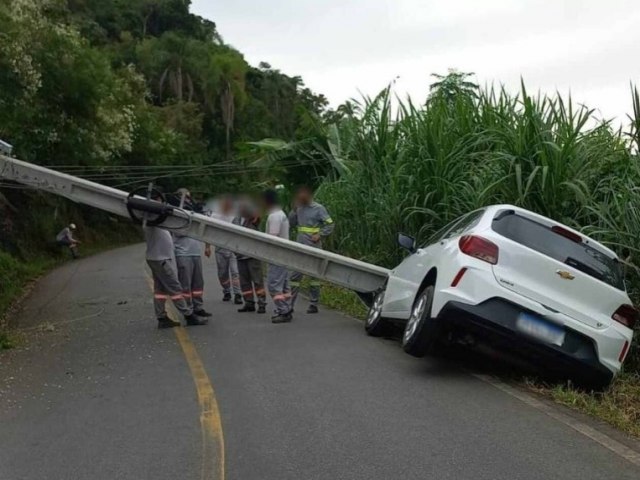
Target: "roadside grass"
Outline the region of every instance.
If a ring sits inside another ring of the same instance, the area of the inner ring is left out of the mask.
[[[557,403],[599,419],[624,432],[640,439],[640,374],[628,372],[620,374],[614,381],[608,390],[602,393],[588,392],[576,388],[568,384],[546,384],[529,378],[515,377],[517,383],[535,393],[551,399]],[[321,294],[321,303],[328,307],[342,312],[355,318],[362,320],[366,317],[367,309],[354,292],[331,284],[323,283]],[[308,280],[304,280],[302,286],[305,291],[308,287]],[[514,377],[509,374],[506,380],[514,382]],[[495,374],[500,376],[501,372]]]
[[[321,303],[326,306],[344,313],[360,320],[364,320],[367,313],[367,308],[353,291],[327,283],[323,283],[321,293]]]
[[[553,400],[558,403],[604,421],[614,427],[640,439],[640,376],[636,373],[622,373],[614,381],[608,390],[602,393],[593,393],[582,391],[566,384],[562,385],[548,386],[526,380],[525,385],[531,390]]]
[[[10,336],[6,333],[1,333],[0,331],[0,350],[7,350],[13,348],[15,345],[15,340]]]
[[[17,335],[11,328],[16,322],[10,320],[12,312],[28,292],[28,286],[48,271],[71,260],[66,251],[61,251],[54,255],[45,256],[41,254],[26,261],[21,261],[0,249],[0,351],[13,348],[20,343]],[[130,244],[140,239],[135,233],[128,233],[117,236],[113,235],[113,240],[106,239],[102,240],[96,239],[95,243],[83,244],[81,251],[83,257],[90,256],[106,250]]]
[[[2,288],[0,288],[0,315],[6,310],[16,297],[22,290],[25,284],[45,271],[56,263],[53,259],[38,258],[30,262],[21,262],[5,252],[0,251],[0,278],[2,278]]]
[[[21,262],[5,252],[0,251],[0,276],[2,284],[0,290],[0,350],[13,348],[16,344],[16,340],[12,334],[8,331],[8,322],[5,317],[11,306],[18,299],[19,299],[27,284],[57,264],[55,258],[36,258],[29,262]]]

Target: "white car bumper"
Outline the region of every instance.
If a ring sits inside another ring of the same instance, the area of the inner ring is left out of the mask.
[[[597,329],[558,312],[551,311],[541,304],[499,285],[490,269],[483,265],[459,265],[468,268],[459,284],[455,287],[451,286],[451,281],[459,269],[454,268],[446,275],[439,275],[432,313],[434,317],[442,318],[445,322],[463,327],[467,326],[482,334],[499,338],[501,348],[511,347],[528,356],[544,357],[553,364],[564,364],[571,370],[584,370],[584,375],[601,375],[610,379],[621,369],[620,355],[626,342],[630,342],[632,335],[628,334],[623,327],[613,324]],[[524,312],[531,313],[540,318],[542,323],[547,322],[561,327],[565,333],[563,343],[557,346],[532,337],[518,328],[518,318]]]

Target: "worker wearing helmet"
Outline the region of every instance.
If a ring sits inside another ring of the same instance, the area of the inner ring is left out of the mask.
[[[79,255],[78,254],[77,247],[81,242],[74,237],[73,233],[76,229],[76,225],[74,223],[70,223],[70,224],[58,233],[56,237],[56,241],[57,245],[61,246],[68,247],[73,259],[77,259]]]

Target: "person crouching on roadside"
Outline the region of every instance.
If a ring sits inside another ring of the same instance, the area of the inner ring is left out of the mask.
[[[76,225],[74,223],[70,223],[70,224],[58,233],[56,237],[56,244],[60,246],[68,247],[73,259],[77,259],[79,255],[78,254],[77,247],[81,242],[74,237],[73,233],[76,229]]]

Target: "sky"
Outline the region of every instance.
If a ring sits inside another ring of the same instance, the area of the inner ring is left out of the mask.
[[[312,90],[325,94],[334,108],[350,98],[360,98],[362,94],[373,95],[395,80],[395,91],[402,97],[408,94],[415,100],[426,98],[432,73],[446,73],[450,68],[475,73],[477,84],[503,84],[511,91],[518,91],[521,77],[530,92],[571,94],[574,100],[597,110],[596,114],[603,118],[616,118],[623,123],[631,110],[630,82],[640,83],[640,0],[258,0],[192,0],[192,11],[215,22],[224,40],[241,51],[249,63],[256,65],[263,60],[290,76],[299,75]]]

